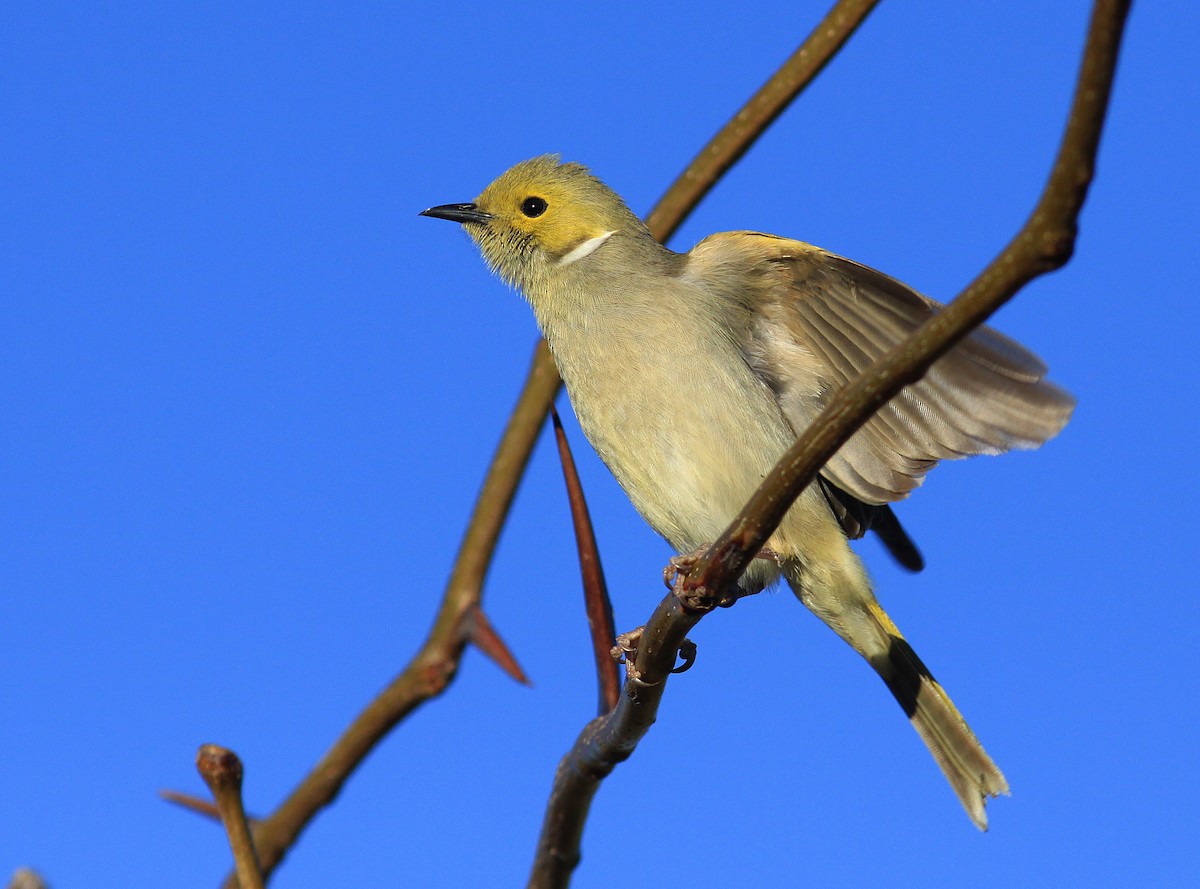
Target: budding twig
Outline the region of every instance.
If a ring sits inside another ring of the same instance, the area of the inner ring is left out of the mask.
[[[212,793],[226,831],[235,862],[236,873],[243,889],[263,889],[264,883],[242,802],[241,791],[243,772],[242,763],[234,752],[214,744],[204,744],[199,749],[196,761],[197,769]]]

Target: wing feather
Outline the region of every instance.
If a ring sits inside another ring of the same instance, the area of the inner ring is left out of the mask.
[[[881,272],[800,242],[749,232],[734,232],[711,236],[695,248],[688,259],[697,278],[710,272],[733,280],[735,270],[770,268],[763,284],[751,297],[751,328],[740,333],[746,361],[773,390],[786,417],[797,431],[807,426],[836,392],[940,309],[940,305]],[[1045,379],[1046,365],[1024,347],[992,329],[983,326],[934,364],[922,380],[905,388],[847,442],[821,472],[829,482],[866,504],[880,505],[906,497],[939,460],[1037,447],[1064,428],[1075,402],[1065,391]]]

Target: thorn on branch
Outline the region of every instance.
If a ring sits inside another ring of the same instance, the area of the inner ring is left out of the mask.
[[[616,666],[607,655],[615,639],[615,629],[612,607],[606,584],[597,543],[579,476],[561,420],[556,410],[551,406],[551,417],[568,497],[581,574],[586,614],[597,676],[598,714],[608,713],[616,706],[620,695],[620,679]]]
[[[195,813],[220,822],[220,813],[216,805],[211,802],[192,795],[169,789],[159,790],[159,795],[163,800]],[[248,816],[249,820],[255,820]]]
[[[498,634],[480,607],[474,606],[465,619],[466,635],[470,642],[497,665],[505,673],[517,682],[527,686],[532,684],[507,645]]]

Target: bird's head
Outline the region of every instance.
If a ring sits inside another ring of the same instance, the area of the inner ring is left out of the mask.
[[[505,281],[531,297],[565,271],[598,252],[615,234],[650,239],[643,223],[627,208],[622,199],[579,163],[561,163],[556,155],[545,155],[517,164],[488,185],[473,203],[435,206],[420,214],[460,222],[479,247],[488,265]]]

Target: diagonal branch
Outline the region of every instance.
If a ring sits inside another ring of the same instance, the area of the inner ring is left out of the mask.
[[[494,455],[465,532],[435,622],[425,643],[409,665],[360,713],[286,800],[269,816],[254,825],[253,831],[264,877],[268,877],[317,812],[334,799],[351,773],[388,731],[426,701],[441,694],[455,677],[465,645],[464,624],[482,600],[482,586],[500,534],[535,444],[561,383],[545,341],[539,341],[523,388]],[[708,184],[684,194],[676,183],[649,217],[651,230],[659,240],[665,240],[682,222],[716,180],[754,143],[780,112],[823,68],[878,0],[840,0],[798,51],[734,117],[709,145],[723,144],[719,151],[703,150],[678,179]],[[238,885],[235,874],[224,881],[229,889]]]
[[[536,360],[487,474],[431,632],[413,660],[354,720],[297,787],[270,816],[255,824],[253,831],[264,878],[269,876],[316,813],[333,801],[353,771],[388,732],[424,702],[442,693],[455,677],[466,645],[479,625],[483,580],[502,526],[517,487],[510,481],[520,476],[535,443],[541,423],[560,384],[552,365],[548,368]],[[225,887],[238,887],[236,875],[226,877]]]
[[[904,342],[871,364],[863,373],[841,390],[783,457],[726,532],[696,564],[683,585],[685,590],[716,589],[735,581],[774,530],[801,491],[810,484],[826,461],[881,407],[907,385],[919,381],[931,364],[978,327],[1032,279],[1062,267],[1071,257],[1077,235],[1077,220],[1094,174],[1096,156],[1109,100],[1129,0],[1097,0],[1089,27],[1086,48],[1064,136],[1049,179],[1034,210],[1012,241],[944,310],[931,317]]]
[[[654,721],[666,682],[687,632],[721,601],[721,592],[733,585],[802,490],[811,483],[827,459],[882,405],[908,384],[920,379],[929,366],[1035,277],[1065,265],[1073,252],[1077,219],[1090,185],[1130,0],[1096,0],[1082,64],[1063,140],[1048,182],[1030,218],[1006,248],[953,302],[841,391],[784,456],[731,526],[658,606],[644,628],[619,705],[610,715],[590,721],[560,764],[550,796],[529,886],[543,889],[566,886],[579,859],[580,840],[590,804],[603,778],[630,755]]]
[[[646,224],[659,240],[665,243],[726,172],[740,159],[757,139],[838,52],[880,0],[843,0],[836,3],[796,51],[699,153],[646,217]]]

